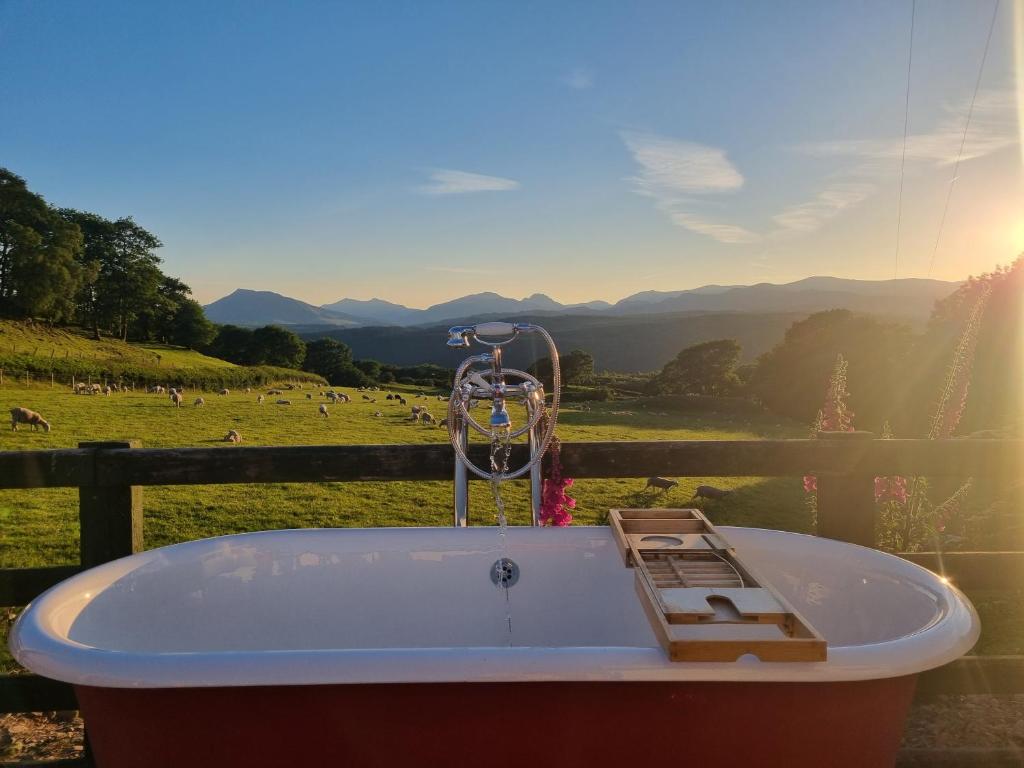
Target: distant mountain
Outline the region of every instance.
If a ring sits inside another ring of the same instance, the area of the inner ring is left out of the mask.
[[[323,305],[321,309],[334,312],[339,312],[365,320],[385,325],[403,325],[415,323],[417,317],[423,310],[409,308],[402,305],[375,298],[367,300],[343,299],[334,303]]]
[[[273,292],[238,289],[232,293],[204,307],[207,318],[216,323],[255,327],[271,324],[287,326],[294,325],[311,325],[354,326],[364,324],[362,320],[343,313],[324,309]]]
[[[836,308],[917,319],[928,316],[936,300],[952,293],[960,283],[916,278],[872,281],[816,276],[785,284],[760,283],[753,285],[709,285],[678,291],[644,291],[625,298],[613,305],[603,301],[563,304],[540,292],[519,300],[490,292],[469,295],[419,310],[379,299],[363,300],[343,299],[320,308],[273,293],[240,290],[207,306],[207,314],[213,321],[252,325],[271,323],[302,326],[329,325],[349,327],[383,325],[410,326],[469,320],[482,316],[534,314],[540,316],[568,314],[588,316],[717,312],[812,312]]]

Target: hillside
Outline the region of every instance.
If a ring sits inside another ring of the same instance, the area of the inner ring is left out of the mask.
[[[723,338],[736,338],[743,347],[743,361],[748,362],[780,341],[786,329],[807,313],[709,313],[627,317],[541,313],[501,316],[479,315],[471,320],[502,319],[532,320],[542,325],[552,334],[559,349],[564,352],[580,347],[593,354],[597,370],[639,372],[657,370],[686,346],[705,341]],[[351,346],[355,358],[369,358],[396,364],[434,363],[453,368],[466,357],[466,350],[445,347],[447,323],[409,328],[377,327],[342,329],[306,328],[295,329],[307,339],[328,336]],[[512,367],[526,367],[535,357],[547,354],[542,341],[538,338],[527,343],[521,342],[509,347],[505,359]]]
[[[93,340],[83,330],[71,328],[55,328],[39,324],[0,320],[0,369],[9,380],[26,374],[35,379],[49,379],[51,371],[58,382],[66,384],[70,377],[134,381],[138,383],[183,381],[203,385],[235,385],[285,379],[320,380],[311,374],[266,366],[244,367],[191,350],[167,345],[126,343],[116,339]]]

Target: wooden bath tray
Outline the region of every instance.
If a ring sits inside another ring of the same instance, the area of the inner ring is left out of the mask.
[[[610,525],[626,565],[635,569],[635,588],[653,629],[672,661],[734,661],[746,654],[753,654],[763,661],[825,661],[827,653],[826,641],[775,589],[740,558],[724,536],[696,509],[618,509],[610,511]]]

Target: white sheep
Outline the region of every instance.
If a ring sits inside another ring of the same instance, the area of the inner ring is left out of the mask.
[[[257,399],[257,404],[261,404],[263,403],[265,399],[264,395],[260,394]]]
[[[430,424],[437,423],[435,419],[429,412],[423,411],[420,415],[421,421],[426,424]]]
[[[375,417],[383,417],[383,413],[379,411],[375,411],[374,416]]]
[[[231,429],[223,439],[224,442],[241,443],[242,439],[239,433],[235,430]]]
[[[286,399],[278,399],[275,404],[282,405],[291,405],[291,401]]]
[[[248,394],[250,394],[252,390],[251,387],[246,387],[245,389],[245,393]]]
[[[21,407],[17,407],[10,410],[12,430],[17,431],[18,424],[26,424],[31,425],[33,430],[37,430],[39,426],[42,426],[45,432],[49,432],[51,428],[50,424],[38,413],[26,408]]]
[[[329,417],[328,410],[326,404],[321,403],[319,406],[319,414],[326,418]]]
[[[230,392],[228,389],[224,388],[219,391],[219,395],[225,396],[230,394]]]
[[[105,396],[110,396],[113,390],[112,389],[109,385],[105,387],[104,386],[103,393]]]
[[[169,397],[173,405],[180,408],[184,398],[180,393],[175,392]]]
[[[195,407],[200,407],[205,405],[205,400],[203,397],[199,397],[195,399],[194,404]]]

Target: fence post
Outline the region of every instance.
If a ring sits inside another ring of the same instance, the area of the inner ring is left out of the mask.
[[[92,484],[79,487],[80,513],[80,553],[82,566],[87,568],[141,551],[143,547],[143,511],[141,486],[97,486],[98,466],[103,450],[141,448],[141,441],[136,440],[104,442],[79,442],[79,448],[90,449],[92,462],[91,476]]]
[[[817,474],[817,535],[870,547],[876,546],[876,524],[877,510],[874,497],[874,478],[865,474]],[[865,447],[875,437],[872,432],[819,432],[817,438],[825,440],[864,441]]]

